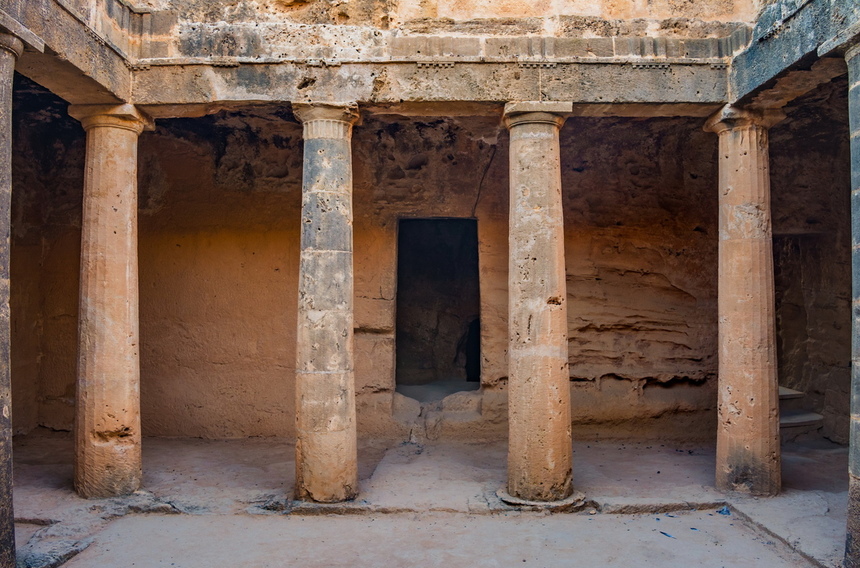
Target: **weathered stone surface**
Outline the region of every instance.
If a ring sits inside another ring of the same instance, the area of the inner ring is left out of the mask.
[[[757,495],[775,495],[780,489],[779,407],[776,353],[774,287],[768,141],[766,129],[785,117],[781,112],[759,113],[726,107],[707,121],[706,129],[718,133],[720,139],[719,288],[719,423],[717,433],[717,464],[716,483],[718,489],[747,492]]]
[[[850,158],[848,129],[847,76],[819,87],[784,108],[788,118],[770,129],[772,206],[774,246],[779,374],[780,384],[806,393],[802,406],[824,416],[823,435],[839,443],[847,443],[850,389],[851,327],[851,304]]]
[[[76,447],[75,466],[75,488],[82,496],[90,498],[128,494],[138,489],[142,475],[140,445],[141,438],[139,388],[140,377],[139,352],[137,217],[137,138],[149,121],[131,105],[113,106],[72,106],[69,114],[81,121],[87,133],[86,169],[82,226],[78,372],[75,432]]]
[[[44,0],[27,2],[17,19],[40,38],[49,49],[44,53],[29,50],[24,53],[17,70],[73,103],[83,104],[104,103],[117,103],[128,98],[131,94],[132,74],[127,65],[127,57],[132,55],[115,45],[110,44],[104,28],[95,20],[118,21],[108,17],[101,9],[106,8],[105,3],[98,3],[93,11],[77,11],[68,4]],[[130,40],[129,29],[116,31],[112,34],[122,45]],[[109,0],[116,7],[122,4],[116,0]]]
[[[848,520],[847,524],[845,556],[843,564],[844,568],[857,568],[860,564],[860,525],[860,495],[860,478],[853,473],[849,473],[849,480],[848,503]]]
[[[358,116],[355,107],[322,105],[294,106],[294,111],[304,126],[304,161],[302,191],[302,230],[299,272],[299,295],[296,359],[296,405],[297,427],[296,460],[296,494],[298,498],[322,502],[336,502],[354,498],[358,490],[355,402],[354,353],[352,196],[353,182],[351,151],[352,126]]]
[[[860,22],[860,9],[854,0],[838,0],[803,2],[799,3],[794,0],[778,0],[766,6],[757,19],[749,48],[736,56],[730,70],[729,103],[748,103],[757,92],[766,89],[772,81],[797,66],[805,67],[817,55],[820,48],[842,32]],[[829,51],[838,46],[833,45],[825,50]]]
[[[136,73],[134,99],[145,107],[166,107],[165,111],[152,108],[154,114],[164,116],[174,105],[255,100],[273,101],[353,100],[370,103],[486,101],[539,99],[543,88],[545,100],[570,101],[585,103],[636,103],[719,104],[726,100],[726,70],[718,66],[677,64],[653,68],[608,61],[590,64],[555,64],[542,68],[514,63],[491,63],[472,62],[442,65],[346,63],[342,65],[311,67],[293,63],[245,65],[236,67],[188,66],[154,66]]]
[[[141,137],[140,224],[142,423],[145,434],[217,437],[295,435],[294,384],[283,376],[294,374],[301,190],[301,128],[283,108],[261,106],[199,118],[160,121],[157,131]],[[716,259],[715,138],[700,130],[700,119],[666,118],[641,119],[570,117],[561,133],[568,284],[570,354],[575,433],[710,440],[713,436],[716,364]],[[397,218],[406,217],[477,217],[481,287],[483,416],[497,436],[506,426],[508,243],[508,137],[497,117],[368,116],[354,134],[355,223],[356,381],[359,398],[393,390]],[[31,375],[17,375],[15,388],[38,385],[40,401],[33,422],[61,429],[71,428],[75,364],[75,333],[83,136],[79,128],[47,106],[45,113],[21,107],[16,167],[20,177],[14,259],[20,262],[21,287],[40,274],[46,299],[19,316],[43,326]],[[394,424],[366,413],[391,412],[389,403],[359,403],[359,427],[395,436]],[[39,139],[54,128],[56,149],[40,150]],[[42,271],[26,269],[26,250],[34,250]],[[29,289],[12,287],[23,302]],[[463,436],[479,432],[479,428],[462,428]]]
[[[140,217],[142,404],[144,434],[213,437],[295,435],[293,383],[283,377],[295,372],[295,319],[301,195],[301,129],[284,106],[257,104],[202,117],[159,121],[159,129],[141,138]],[[575,435],[711,440],[715,428],[716,328],[716,137],[701,131],[699,118],[595,118],[578,106],[561,133],[568,283],[570,355]],[[394,337],[375,332],[393,328],[398,217],[477,217],[481,273],[484,420],[506,421],[508,166],[507,133],[483,105],[444,106],[452,116],[443,118],[418,106],[391,106],[366,116],[354,137],[355,211],[356,382],[363,397],[393,388]],[[16,429],[27,430],[35,423],[68,430],[72,424],[83,136],[78,124],[59,118],[65,105],[46,102],[31,89],[17,98],[15,167],[21,192],[16,193],[13,299],[21,299],[20,322],[35,326],[39,334],[16,333],[18,347],[34,340],[28,351],[13,350],[15,393],[38,389],[29,403],[16,396]],[[840,226],[839,179],[847,186],[847,136],[834,129],[845,100],[823,92],[803,104],[816,111],[801,118],[798,110],[773,132],[774,229],[780,235]],[[391,409],[390,402],[359,403],[359,430],[395,434],[394,424],[371,415]],[[839,337],[825,334],[808,345],[811,353],[822,353],[818,345],[838,346]],[[837,273],[847,260],[828,252],[819,261]],[[827,370],[835,397],[847,368]],[[812,302],[833,297],[829,288],[803,296]],[[814,150],[817,157],[803,167],[799,156]],[[843,147],[818,143],[845,136]],[[408,167],[422,153],[428,163]]]
[[[846,56],[849,72],[849,120],[851,151],[851,214],[852,236],[852,362],[850,431],[848,520],[845,559],[844,565],[848,568],[860,567],[860,312],[860,277],[860,205],[860,136],[860,45],[848,49]]]
[[[15,541],[12,490],[13,485],[12,438],[13,431],[12,420],[11,362],[10,279],[11,228],[12,160],[12,107],[13,87],[12,82],[16,59],[23,51],[23,43],[15,36],[0,32],[0,567],[11,568],[15,565]]]
[[[506,107],[505,121],[510,133],[509,342],[508,364],[509,416],[508,493],[517,498],[535,501],[556,501],[568,497],[572,491],[571,421],[567,337],[567,297],[564,261],[564,239],[559,132],[565,117],[555,114],[569,109],[553,103],[511,104]]]

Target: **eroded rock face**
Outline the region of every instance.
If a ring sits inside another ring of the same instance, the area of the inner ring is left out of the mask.
[[[758,12],[758,3],[750,0],[662,0],[646,3],[615,0],[539,0],[531,2],[519,0],[247,0],[240,2],[192,0],[164,0],[156,3],[150,2],[150,9],[174,13],[182,20],[200,22],[222,21],[229,22],[272,20],[286,20],[304,24],[338,24],[387,27],[389,23],[400,26],[413,21],[433,22],[443,26],[446,22],[485,20],[490,29],[514,25],[516,21],[526,22],[530,19],[553,19],[557,17],[615,20],[686,18],[720,22],[731,21],[751,21]]]

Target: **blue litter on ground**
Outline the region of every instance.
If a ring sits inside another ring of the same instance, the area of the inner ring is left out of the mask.
[[[661,534],[669,538],[671,538],[675,539],[675,537],[670,534],[666,533],[667,532],[660,531]]]
[[[731,515],[731,512],[727,506],[723,506],[721,509],[717,510],[717,513],[723,515]]]

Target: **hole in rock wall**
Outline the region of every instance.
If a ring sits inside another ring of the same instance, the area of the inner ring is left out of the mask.
[[[398,392],[421,401],[440,400],[453,392],[478,389],[480,384],[480,319],[477,221],[472,219],[403,219],[399,223],[396,338],[396,383]]]

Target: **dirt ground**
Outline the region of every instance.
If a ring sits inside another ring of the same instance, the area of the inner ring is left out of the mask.
[[[86,501],[74,495],[71,484],[72,439],[67,434],[42,432],[16,439],[15,495],[19,561],[30,568],[52,566],[84,567],[343,566],[684,566],[838,566],[844,541],[847,493],[847,449],[819,439],[785,446],[783,460],[784,492],[770,500],[718,493],[713,487],[714,449],[667,443],[629,443],[613,441],[574,442],[574,485],[585,497],[577,511],[563,513],[519,511],[503,503],[495,493],[505,482],[506,441],[481,444],[442,442],[427,445],[364,441],[360,447],[361,494],[356,502],[335,506],[310,506],[290,500],[294,467],[292,442],[280,439],[211,440],[150,438],[144,444],[144,488],[132,497]]]

